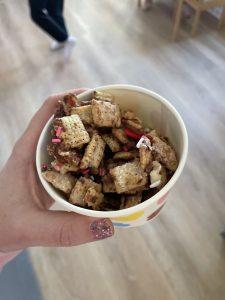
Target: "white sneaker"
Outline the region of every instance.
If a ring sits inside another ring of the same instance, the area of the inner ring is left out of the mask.
[[[77,40],[75,37],[71,36],[70,35],[65,43],[63,51],[64,57],[64,61],[66,62],[70,59],[72,52],[73,49],[76,43],[76,39]]]
[[[71,46],[71,44],[75,45],[77,40],[77,38],[73,36],[69,36],[66,42],[67,44],[68,42]]]
[[[73,45],[74,47],[77,39],[75,38],[77,37],[71,36],[69,36],[67,40],[64,42],[53,41],[50,46],[50,48],[52,51],[56,51],[60,49],[65,47],[68,43],[71,47]]]

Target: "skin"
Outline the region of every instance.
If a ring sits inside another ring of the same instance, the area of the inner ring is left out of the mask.
[[[35,158],[36,146],[41,132],[49,118],[53,114],[57,101],[61,99],[65,94],[51,95],[44,103],[34,116],[21,138],[17,141],[7,162],[3,168],[0,174],[0,252],[5,252],[18,250],[32,246],[73,246],[98,240],[90,229],[90,225],[95,221],[99,219],[79,215],[72,212],[52,211],[47,210],[53,203],[53,201],[43,188],[38,178],[35,165]],[[86,89],[75,89],[77,90],[68,91],[77,94],[82,93]],[[110,220],[106,220],[111,228],[113,233],[113,226]]]

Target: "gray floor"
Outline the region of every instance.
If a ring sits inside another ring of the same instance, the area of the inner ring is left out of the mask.
[[[27,252],[24,251],[12,261],[4,267],[3,271],[0,274],[0,300],[42,300],[42,299],[36,278]]]

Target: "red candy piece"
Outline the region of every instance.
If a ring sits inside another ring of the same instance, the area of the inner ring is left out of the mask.
[[[52,141],[52,143],[60,143],[61,141],[61,139],[57,138],[53,138]]]
[[[71,98],[70,97],[67,101],[67,104],[71,106],[75,106],[76,102]]]
[[[142,134],[137,134],[130,130],[131,129],[125,128],[125,130],[124,131],[127,136],[136,140],[139,140],[142,136]]]
[[[81,170],[81,173],[84,175],[88,174],[90,171],[90,169],[83,169],[85,170]]]
[[[60,137],[62,131],[62,127],[58,126],[57,130],[56,131],[56,137]]]
[[[104,168],[99,168],[99,174],[100,176],[104,176],[105,174],[106,173]]]
[[[63,165],[64,164],[57,163],[53,166],[56,171],[60,171],[60,170]]]

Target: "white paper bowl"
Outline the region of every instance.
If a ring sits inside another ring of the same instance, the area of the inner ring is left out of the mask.
[[[114,95],[116,101],[122,109],[133,109],[137,115],[143,121],[145,126],[149,126],[155,129],[164,136],[168,137],[176,151],[179,161],[178,167],[174,174],[167,184],[156,194],[147,200],[133,207],[116,211],[96,211],[90,210],[73,205],[66,201],[58,191],[41,176],[41,164],[45,162],[51,162],[47,150],[47,145],[51,139],[50,133],[53,117],[49,119],[42,132],[39,139],[36,152],[36,166],[39,177],[45,189],[52,198],[58,203],[61,210],[72,211],[83,215],[102,218],[110,218],[116,227],[130,227],[142,225],[156,216],[165,204],[167,195],[178,179],[182,172],[186,161],[188,149],[188,138],[186,129],[183,121],[181,117],[174,107],[166,99],[151,91],[140,87],[129,85],[110,85],[96,88],[97,91],[106,91]],[[93,90],[89,90],[77,96],[81,100],[89,100]]]

